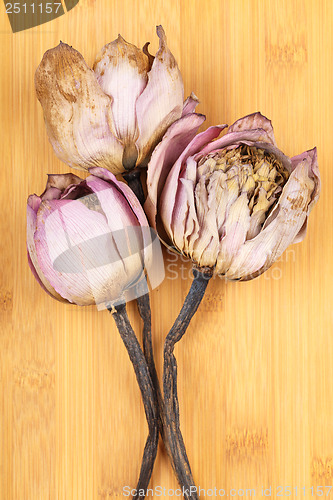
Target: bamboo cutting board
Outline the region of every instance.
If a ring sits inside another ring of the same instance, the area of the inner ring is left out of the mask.
[[[110,315],[93,307],[83,308],[56,303],[41,290],[28,269],[25,249],[26,199],[31,192],[42,193],[48,172],[63,173],[70,170],[56,158],[47,138],[40,106],[34,94],[34,72],[46,50],[58,44],[60,39],[80,50],[89,65],[101,47],[121,34],[126,40],[140,46],[150,39],[153,54],[157,47],[155,25],[162,24],[183,75],[186,95],[193,91],[200,99],[199,111],[207,115],[205,126],[232,121],[257,110],[272,119],[279,147],[290,157],[317,145],[323,185],[321,197],[310,218],[307,237],[302,244],[294,245],[261,278],[245,283],[229,283],[215,278],[208,286],[207,294],[184,339],[177,346],[181,424],[195,481],[209,497],[209,488],[224,489],[229,497],[242,498],[251,487],[260,499],[265,496],[299,498],[320,498],[320,487],[333,485],[333,340],[332,336],[333,218],[332,206],[333,34],[333,2],[327,0],[82,0],[76,7],[51,22],[13,34],[3,4],[0,8],[1,72],[1,151],[0,188],[1,192],[0,385],[0,500],[109,500],[123,497],[123,486],[135,487],[147,431],[143,408],[132,367]],[[179,310],[190,284],[190,265],[165,253],[166,279],[151,295],[155,354],[161,376],[163,340]],[[150,488],[166,487],[165,498],[176,498],[176,483],[164,449],[160,446]],[[134,303],[129,304],[130,319],[141,336],[141,326]]]

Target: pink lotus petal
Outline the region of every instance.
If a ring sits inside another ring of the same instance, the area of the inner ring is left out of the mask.
[[[149,226],[145,218],[144,219],[145,223],[141,226],[135,213],[126,197],[122,189],[118,189],[115,183],[111,189],[110,183],[98,177],[91,175],[87,180],[87,184],[97,196],[107,220],[109,231],[117,246],[122,263],[127,275],[131,277],[131,281],[135,279],[143,272],[144,264],[149,253],[146,249],[151,242],[150,232],[142,232],[141,227],[144,225]],[[140,204],[140,220],[144,217],[143,209]],[[117,184],[125,184],[118,182],[117,180]]]
[[[225,235],[221,240],[216,267],[216,273],[223,274],[229,269],[232,262],[233,258],[238,252],[241,247],[245,242],[247,233],[250,226],[250,213],[248,205],[247,193],[245,192],[240,194],[231,206],[230,206],[224,226]]]
[[[187,146],[193,139],[199,128],[205,119],[203,115],[191,113],[172,124],[164,136],[160,144],[155,148],[148,167],[147,178],[148,196],[144,207],[151,226],[156,229],[156,216],[158,199],[164,186],[167,177],[171,168],[177,159]]]
[[[276,146],[276,143],[273,129],[271,121],[259,112],[255,112],[244,117],[238,120],[233,124],[229,128],[228,133],[237,132],[248,130],[260,129],[265,130],[267,134],[267,138],[272,144]]]
[[[72,200],[66,204],[62,201],[54,201],[44,203],[43,210],[38,212],[37,221],[37,230],[35,236],[35,241],[38,259],[42,272],[46,278],[59,294],[71,302],[81,305],[89,305],[118,298],[122,293],[127,274],[121,259],[114,259],[110,265],[102,265],[109,253],[117,251],[115,247],[106,246],[107,238],[102,238],[110,233],[105,217],[101,214],[93,210],[89,210],[80,200]],[[60,259],[65,271],[59,270],[58,263]],[[142,266],[139,260],[138,266]],[[57,204],[59,209],[55,210]]]
[[[62,193],[61,190],[54,187],[51,187],[45,191],[43,195],[41,195],[42,201],[44,201],[56,199],[60,199]]]
[[[317,149],[313,147],[313,149],[305,152],[292,158],[291,157],[292,167],[294,170],[299,164],[299,163],[305,159],[309,159],[311,162],[312,179],[313,177],[315,184],[315,188],[312,194],[311,201],[308,207],[308,215],[309,215],[314,206],[318,200],[321,188],[321,182],[318,164],[317,159]],[[308,216],[307,218],[298,234],[294,237],[293,243],[297,243],[301,242],[305,238],[307,230]]]
[[[292,172],[287,182],[279,199],[277,214],[275,218],[253,239],[248,241],[242,246],[225,275],[230,279],[234,279],[243,278],[244,280],[251,279],[260,274],[270,267],[273,263],[293,241],[295,237],[303,227],[305,221],[308,216],[308,209],[312,199],[312,195],[316,188],[312,170],[312,158],[308,156],[298,163],[297,167]]]
[[[194,113],[197,106],[200,102],[196,95],[192,92],[190,96],[186,99],[183,106],[182,117],[190,113]]]
[[[211,142],[204,148],[200,152],[195,159],[198,159],[214,151],[218,151],[227,147],[237,147],[241,143],[252,145],[255,143],[268,143],[268,136],[265,130],[261,129],[254,130],[246,130],[238,132],[231,132],[226,134],[221,138]],[[268,148],[269,144],[267,144]]]
[[[221,130],[226,127],[224,124],[220,126],[216,126],[210,127],[205,131],[195,136],[182,153],[172,167],[169,173],[160,198],[160,214],[167,231],[171,231],[172,220],[174,208],[174,203],[170,200],[175,200],[178,187],[178,180],[182,167],[185,163],[188,157],[192,156],[199,151],[200,151],[215,138],[220,134]]]
[[[140,226],[147,226],[149,225],[144,211],[139,201],[133,192],[124,182],[118,181],[116,177],[110,172],[108,170],[96,167],[89,169],[89,173],[93,176],[98,177],[112,183],[116,186],[119,191],[123,194],[134,213],[136,217],[139,222]],[[88,176],[87,182],[89,178]]]
[[[196,213],[197,212],[190,209],[194,206],[194,190],[195,186],[194,182],[196,178],[196,170],[197,166],[192,157],[189,157],[186,162],[186,167],[180,175],[179,178],[179,182],[175,200],[174,201],[174,208],[172,218],[172,226],[168,229],[177,248],[183,248],[188,247],[188,242],[187,237],[192,236],[192,231],[189,235],[186,231],[186,226],[188,231],[190,226],[193,231],[195,227],[195,222],[198,224]],[[196,221],[191,223],[189,219],[193,219]]]
[[[195,195],[194,197],[195,186],[197,178],[197,163],[195,162],[193,157],[189,157],[186,161],[186,166],[180,178],[180,185],[178,186],[177,197],[181,203],[183,197],[186,201],[188,206],[188,214],[185,222],[184,243],[184,249],[185,253],[191,256],[193,253],[194,245],[199,235],[200,229],[199,223],[196,210]]]
[[[149,227],[149,225],[144,211],[139,201],[131,189],[123,182],[119,181],[108,171],[105,169],[93,168],[89,170],[92,175],[86,179],[91,187],[98,192],[98,183],[96,182],[96,178],[104,179],[109,185],[114,186],[115,190],[121,197],[122,210],[125,210],[129,220],[124,221],[124,228],[137,226],[140,230],[134,232],[134,236],[137,240],[141,238],[142,241],[138,243],[141,249],[141,255],[143,259],[144,266],[150,273],[155,272],[153,268],[154,266],[153,261],[154,255],[152,255],[152,235],[150,231],[144,229]],[[112,219],[114,219],[114,210],[115,206],[113,202],[110,208],[102,208],[106,210],[106,214],[110,214],[108,219],[110,227],[112,224]],[[133,231],[129,228],[129,232],[133,233]]]
[[[126,198],[124,197],[123,192],[118,190],[115,185],[114,189],[110,188],[109,183],[102,179],[92,175],[87,178],[87,184],[97,196],[107,220],[108,226],[111,231],[121,230],[126,227],[138,225],[138,220]],[[117,217],[114,216],[116,212]]]
[[[116,183],[119,182],[114,174],[108,170],[104,168],[98,167],[93,167],[88,169],[89,173],[93,176],[95,176],[108,182]],[[86,180],[90,178],[88,176]]]
[[[285,160],[283,160],[283,165],[291,172],[297,167],[299,163],[307,158],[311,165],[310,169],[311,173],[310,177],[314,180],[315,184],[315,188],[312,196],[312,200],[309,205],[308,210],[309,214],[312,209],[314,205],[318,200],[321,184],[319,171],[317,161],[317,151],[315,147],[314,149],[307,151],[288,160],[289,164],[287,166]],[[266,220],[264,224],[262,229],[264,229],[275,219],[278,214],[280,209],[279,202],[274,208]],[[295,237],[293,243],[297,243],[302,241],[306,235],[307,223],[307,219],[300,231]],[[281,160],[278,156],[274,150],[274,154]]]
[[[148,157],[155,146],[159,142],[170,125],[182,116],[184,95],[182,78],[175,59],[167,46],[166,37],[162,26],[157,26],[157,34],[160,40],[159,49],[155,57],[151,70],[148,75],[148,83],[144,91],[138,98],[136,104],[137,120],[139,131],[139,136],[136,143],[139,153],[138,164],[142,163],[144,159]]]
[[[97,57],[93,67],[102,89],[112,100],[112,109],[117,137],[125,144],[134,143],[137,138],[138,134],[135,105],[136,107],[136,101],[146,87],[148,80],[149,63],[148,58],[143,52],[134,45],[128,43],[119,35],[117,39],[109,44],[105,45]]]
[[[215,208],[216,202],[215,191],[212,187],[211,179],[208,180],[203,174],[197,181],[195,189],[195,204],[199,231],[198,236],[193,243],[192,259],[198,263],[200,267],[214,267],[216,261],[219,244],[219,236],[216,221],[216,213]]]
[[[29,252],[27,252],[27,256],[28,262],[29,267],[36,280],[43,290],[51,297],[62,302],[68,303],[70,302],[65,299],[63,299],[48,283],[49,289],[45,286],[38,273],[37,272],[35,267],[32,262]],[[42,277],[42,272],[41,275]]]
[[[42,200],[40,197],[35,194],[28,196],[27,204],[35,213],[36,215]]]
[[[27,210],[27,246],[28,260],[29,266],[35,277],[42,288],[51,296],[61,301],[65,300],[54,290],[43,274],[40,268],[38,260],[34,237],[36,230],[37,212],[29,204],[29,200],[35,200],[31,202],[33,203],[37,198],[40,198],[35,195],[29,197],[28,201]]]
[[[81,54],[66,44],[60,42],[58,46],[46,52],[35,74],[35,83],[37,96],[43,108],[46,127],[49,138],[57,156],[71,167],[85,169],[95,165],[109,168],[116,172],[124,171],[122,164],[123,146],[115,136],[115,127],[111,107],[111,100],[102,90],[93,71],[87,66]]]
[[[318,164],[317,149],[316,147],[312,149],[291,158],[292,169],[297,168],[299,164],[305,160],[309,165],[310,171],[310,175],[313,179],[315,183],[315,188],[312,194],[311,202],[309,205],[309,212],[313,207],[318,200],[321,188],[321,182]]]

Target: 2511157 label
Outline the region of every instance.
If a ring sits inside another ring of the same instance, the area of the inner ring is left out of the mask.
[[[26,3],[16,2],[12,3],[8,1],[5,5],[7,15],[8,14],[22,14],[22,13],[26,14],[30,12],[34,14],[38,12],[42,14],[43,13],[51,14],[53,13],[57,14],[59,10],[62,6],[61,2],[50,2],[44,3],[32,2],[24,2]]]
[[[79,2],[79,0],[31,0],[11,1],[3,0],[8,18],[13,32],[14,33],[44,24],[53,20],[67,13],[75,7]]]

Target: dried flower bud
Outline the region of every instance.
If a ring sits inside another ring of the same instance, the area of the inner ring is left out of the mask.
[[[170,245],[191,259],[200,268],[212,268],[216,274],[232,279],[252,279],[268,269],[291,243],[301,241],[305,235],[308,216],[319,196],[320,184],[316,148],[290,159],[277,148],[271,122],[259,113],[254,113],[235,122],[223,137],[216,139],[226,125],[211,127],[178,149],[174,137],[174,124],[167,132],[153,154],[148,169],[148,196],[145,207],[150,222]],[[175,147],[177,151],[176,158],[174,152]]]
[[[103,167],[117,174],[134,168],[147,166],[152,151],[170,125],[188,115],[193,115],[191,120],[185,120],[182,127],[189,126],[191,122],[198,123],[197,128],[204,120],[204,116],[193,113],[199,101],[193,93],[183,104],[183,83],[177,63],[167,46],[166,37],[162,26],[158,26],[159,48],[154,58],[149,54],[147,48],[148,44],[141,50],[134,45],[128,43],[119,35],[117,39],[103,47],[94,64],[93,70],[89,68],[80,53],[68,45],[63,43],[45,53],[35,75],[35,83],[37,96],[43,108],[48,136],[57,156],[70,167],[84,169],[94,166]]]
[[[53,297],[80,305],[96,304],[103,307],[105,303],[115,303],[124,301],[123,294],[143,277],[144,269],[150,266],[152,259],[151,233],[143,209],[133,193],[124,183],[120,182],[108,171],[100,168],[92,168],[90,176],[83,180],[73,174],[57,175],[49,175],[46,189],[41,196],[29,195],[27,209],[27,238],[28,258],[31,269],[41,286]]]

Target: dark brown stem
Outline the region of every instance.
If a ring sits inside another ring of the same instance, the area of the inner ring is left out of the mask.
[[[123,173],[123,176],[126,181],[138,199],[141,205],[143,205],[145,200],[144,192],[142,187],[141,178],[141,170],[137,169],[126,173]]]
[[[149,484],[157,452],[159,431],[157,406],[155,402],[155,394],[147,363],[139,343],[129,321],[126,310],[125,303],[108,310],[113,313],[112,314],[133,366],[140,389],[149,430],[149,434],[146,443],[143,455],[139,479],[137,484],[136,493],[133,497],[134,500],[144,497],[138,493],[142,490],[146,492]]]
[[[137,285],[138,295],[136,300],[139,313],[143,322],[143,350],[148,366],[151,378],[153,383],[155,396],[155,402],[157,403],[159,412],[159,428],[163,441],[164,439],[164,425],[163,427],[164,412],[163,408],[164,404],[159,382],[154,359],[153,350],[151,324],[151,310],[148,289],[145,289],[146,284],[142,281]],[[140,170],[135,170],[123,174],[123,176],[132,190],[139,200],[142,206],[144,203],[144,193],[141,181],[141,174]]]
[[[137,298],[137,304],[140,315],[143,321],[143,350],[145,358],[147,362],[150,374],[153,384],[155,393],[156,393],[157,400],[163,402],[156,369],[153,353],[152,337],[151,326],[151,312],[150,305],[149,294],[145,294]]]
[[[138,310],[143,322],[143,351],[148,367],[151,379],[153,384],[154,398],[155,403],[158,409],[158,418],[159,430],[164,441],[164,427],[163,423],[164,417],[163,401],[155,364],[153,352],[151,325],[151,312],[148,288],[146,288],[146,282],[142,281],[137,286],[137,302]],[[123,174],[124,178],[138,199],[141,205],[143,206],[145,199],[144,193],[141,180],[141,170],[134,170]],[[157,454],[158,440],[157,438],[156,445],[156,452]]]
[[[149,295],[148,293],[137,298],[137,304],[140,315],[143,321],[143,350],[148,366],[150,374],[154,387],[155,399],[158,405],[159,415],[159,428],[163,441],[164,439],[164,404],[157,373],[154,359],[153,350],[151,326],[151,313]]]
[[[191,470],[180,428],[179,415],[179,405],[177,393],[177,364],[176,359],[173,353],[175,344],[180,341],[184,334],[204,295],[211,273],[193,269],[194,278],[191,287],[185,300],[182,308],[174,324],[166,338],[164,349],[164,360],[163,383],[164,396],[165,436],[170,452],[173,467],[177,476],[179,483],[183,488],[183,494],[186,499],[197,500],[198,496]]]
[[[174,470],[184,495],[185,499],[197,500],[198,497],[194,483],[179,424],[179,408],[177,392],[177,363],[173,354],[174,346],[183,336],[204,295],[211,273],[193,270],[194,278],[192,285],[180,313],[166,339],[164,351],[164,371],[163,378],[164,400],[162,396],[153,355],[151,328],[151,312],[148,292],[138,296],[137,303],[139,312],[143,322],[143,348],[154,390],[155,401],[158,406],[159,418],[159,429]],[[139,170],[135,170],[122,175],[143,206],[144,200],[144,194],[141,182]]]

